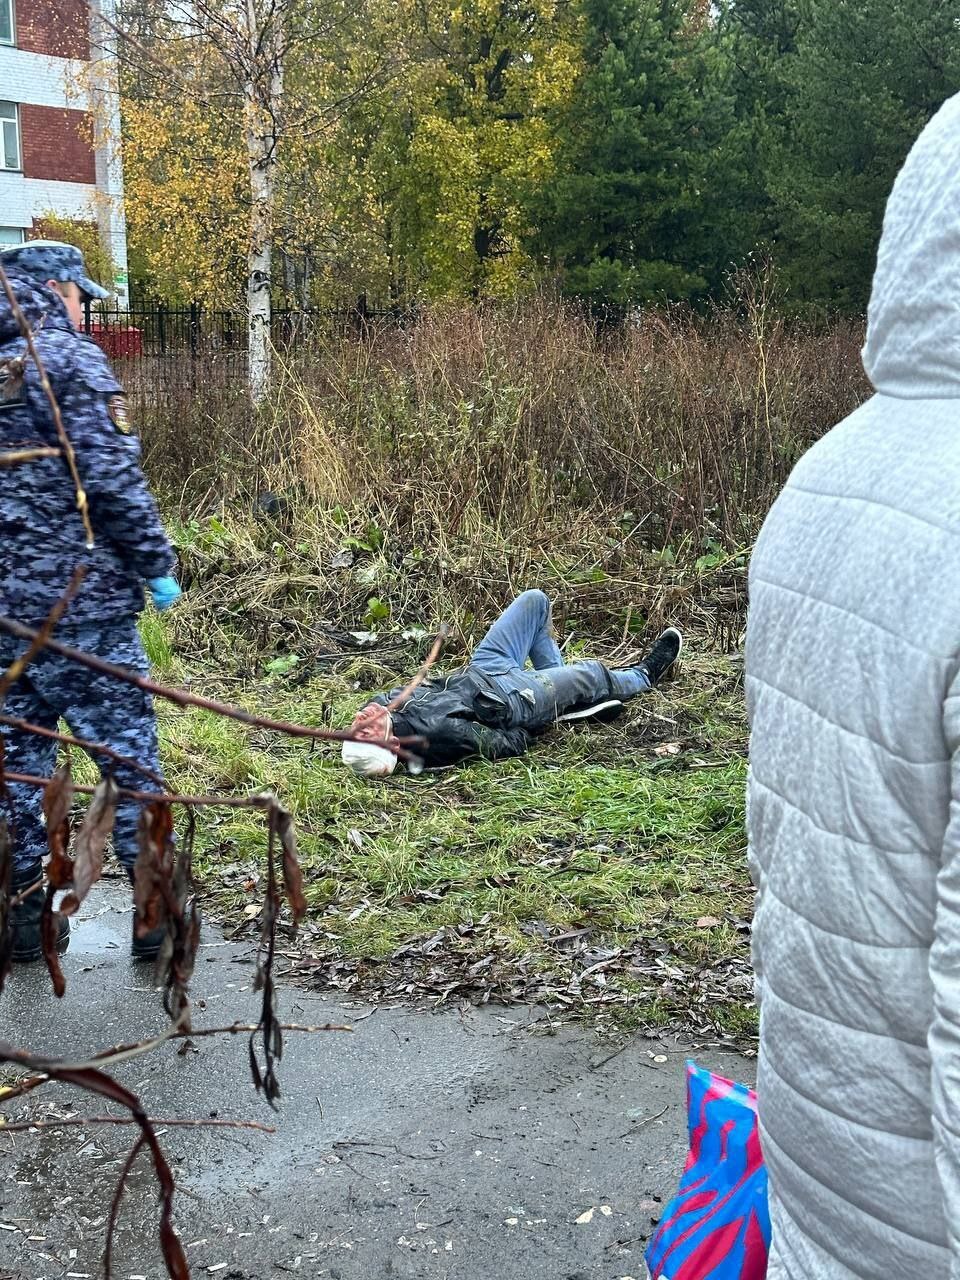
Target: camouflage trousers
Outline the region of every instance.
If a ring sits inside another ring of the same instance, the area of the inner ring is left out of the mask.
[[[54,731],[62,717],[73,736],[104,745],[160,775],[156,721],[151,697],[142,691],[45,650],[37,656],[7,695],[3,713]],[[57,639],[144,676],[150,668],[133,617],[57,630]],[[47,853],[47,842],[40,787],[9,783],[7,800],[0,799],[12,835],[14,872],[23,871]],[[53,740],[4,725],[0,726],[7,770],[49,778],[55,768],[59,744]],[[137,856],[137,833],[141,804],[125,799],[118,806],[113,838],[115,851],[124,868],[132,868]],[[158,785],[131,767],[90,752],[104,775],[110,773],[120,787],[141,791],[158,791]],[[0,636],[0,669],[5,669],[26,647],[25,643]]]

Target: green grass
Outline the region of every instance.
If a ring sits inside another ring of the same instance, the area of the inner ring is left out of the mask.
[[[142,614],[139,621],[139,631],[145,652],[150,662],[153,675],[159,680],[171,680],[175,673],[175,663],[171,639],[162,616],[151,608]]]
[[[523,759],[413,777],[398,774],[386,784],[364,782],[343,768],[336,748],[287,740],[200,712],[161,708],[164,761],[171,784],[183,792],[273,790],[295,814],[311,912],[304,948],[331,957],[376,961],[381,982],[397,947],[456,928],[457,964],[494,955],[500,973],[533,969],[561,987],[585,964],[553,942],[557,934],[588,928],[591,948],[628,947],[676,971],[635,975],[627,965],[612,973],[621,1021],[666,1022],[686,1019],[700,969],[746,957],[744,919],[751,912],[743,835],[744,723],[736,676],[725,657],[696,658],[665,691],[632,703],[626,719],[607,729],[557,731]],[[209,904],[222,918],[243,920],[245,907],[257,900],[256,876],[263,871],[265,843],[262,816],[248,811],[204,811],[197,837],[197,866]],[[313,724],[344,724],[363,699],[354,668],[336,676],[276,677],[221,688],[194,672],[191,687],[223,696],[269,715]],[[698,1022],[741,1035],[754,1026],[741,986],[729,1000],[715,985]],[[441,969],[448,960],[445,944],[428,961]],[[662,751],[665,743],[680,743],[679,755]]]

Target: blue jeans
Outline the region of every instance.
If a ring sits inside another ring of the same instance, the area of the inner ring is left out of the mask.
[[[584,661],[566,665],[558,646],[550,634],[551,604],[545,592],[529,589],[518,596],[491,627],[473,653],[471,664],[492,679],[500,692],[508,698],[513,709],[513,724],[544,727],[566,712],[612,698],[624,701],[650,689],[650,682],[642,671],[636,668],[613,670],[596,661]],[[529,660],[534,671],[525,670]]]

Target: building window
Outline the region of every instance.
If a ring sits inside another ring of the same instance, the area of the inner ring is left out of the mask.
[[[15,27],[14,0],[0,0],[0,44],[15,44]]]
[[[24,233],[22,228],[0,226],[0,246],[18,245],[24,242]]]
[[[19,118],[17,105],[9,102],[0,102],[0,169],[17,170],[21,168]]]

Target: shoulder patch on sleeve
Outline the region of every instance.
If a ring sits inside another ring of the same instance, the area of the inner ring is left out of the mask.
[[[107,405],[109,417],[118,431],[126,436],[132,434],[132,426],[128,415],[127,400],[125,394],[119,393],[108,396]]]

